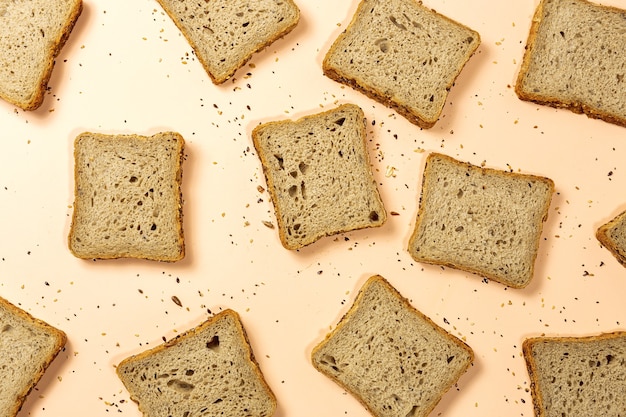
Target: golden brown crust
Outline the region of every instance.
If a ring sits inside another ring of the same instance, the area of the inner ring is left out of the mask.
[[[270,163],[263,152],[258,151],[262,146],[259,141],[260,131],[268,126],[280,126],[286,124],[293,123],[289,120],[282,121],[272,121],[255,127],[252,132],[252,138],[253,144],[261,161],[262,168],[266,182],[268,191],[274,207],[276,220],[278,224],[278,232],[281,243],[286,249],[293,250],[299,249],[301,245],[291,245],[286,237],[281,205],[276,203],[279,201],[276,192],[276,188],[273,179],[273,177],[269,172]],[[314,117],[312,116],[304,116],[307,117]]]
[[[343,104],[335,108],[324,112],[304,116],[296,120],[289,120],[271,121],[255,127],[252,132],[252,136],[253,144],[259,156],[271,199],[275,210],[275,216],[278,223],[278,230],[281,243],[286,249],[292,250],[296,250],[313,243],[323,237],[343,233],[347,233],[358,229],[376,227],[376,225],[372,225],[363,227],[351,226],[346,226],[343,230],[330,232],[312,237],[310,242],[303,244],[291,244],[286,235],[286,230],[281,205],[276,203],[279,201],[273,177],[269,171],[271,165],[264,152],[258,151],[263,148],[260,139],[260,131],[268,127],[272,127],[295,124],[303,122],[307,120],[323,118],[327,114],[333,113],[348,107],[357,109],[362,122],[359,126],[359,135],[363,142],[363,146],[366,147],[366,133],[365,118],[362,110],[359,106],[352,104]],[[379,215],[379,225],[381,225],[386,221],[387,215],[380,195],[377,191],[375,196],[379,205],[382,209]],[[369,165],[369,155],[365,153],[365,164]]]
[[[244,57],[235,65],[231,69],[228,73],[222,76],[218,76],[212,73],[208,64],[202,55],[196,52],[196,57],[199,61],[209,76],[214,85],[222,84],[229,79],[242,67],[251,59],[254,54],[260,52],[271,44],[287,35],[296,27],[299,22],[300,16],[300,10],[292,0],[285,0],[291,3],[295,10],[297,15],[293,22],[283,30],[276,33],[264,43],[260,45],[250,54]],[[199,48],[193,40],[191,34],[188,33],[185,27],[181,24],[180,20],[177,16],[167,5],[165,1],[161,0],[157,1],[179,29],[194,51],[199,51]]]
[[[206,328],[221,320],[231,318],[235,324],[240,337],[246,347],[249,355],[248,360],[253,366],[254,372],[267,394],[272,404],[272,408],[276,410],[277,402],[275,395],[267,383],[251,348],[247,333],[241,322],[241,318],[236,311],[229,309],[225,310],[209,318],[205,321],[197,326],[178,335],[162,344],[150,349],[126,358],[119,363],[116,368],[116,372],[119,378],[124,380],[124,377],[120,370],[128,363],[130,363],[143,360],[176,344],[183,340],[191,338],[200,333]],[[131,396],[131,399],[136,402],[138,401]],[[141,408],[141,404],[138,403]]]
[[[78,212],[77,207],[80,203],[76,196],[68,238],[68,248],[75,257],[83,259],[118,259],[124,257],[128,258],[145,259],[166,262],[176,262],[182,260],[185,256],[184,232],[183,227],[183,211],[182,188],[182,165],[184,158],[184,152],[185,140],[179,133],[173,132],[163,132],[160,134],[167,134],[175,137],[180,149],[176,151],[178,155],[176,166],[175,182],[178,191],[175,195],[177,208],[176,215],[176,225],[177,231],[179,252],[170,257],[147,258],[140,252],[128,254],[104,254],[96,256],[86,256],[76,251],[73,247],[75,228],[78,218]],[[74,159],[77,160],[78,156],[78,145],[83,135],[106,136],[103,134],[98,134],[89,132],[85,132],[77,136],[74,141]],[[74,168],[74,195],[79,196],[79,171],[80,167],[75,163]],[[116,135],[116,137],[125,137],[146,140],[150,140],[152,137],[136,135]]]
[[[626,267],[626,253],[624,253],[624,249],[618,247],[614,241],[610,236],[610,231],[618,224],[623,221],[623,219],[626,215],[626,211],[624,211],[608,222],[599,227],[596,231],[595,235],[597,239],[616,259],[622,266]]]
[[[555,108],[566,109],[578,114],[584,114],[593,119],[598,119],[621,126],[626,127],[626,118],[621,118],[615,115],[599,111],[582,102],[567,100],[557,97],[547,96],[534,93],[523,89],[523,82],[529,70],[535,43],[542,21],[544,5],[544,0],[541,0],[534,13],[530,29],[525,48],[525,51],[514,89],[518,97],[522,100],[548,106]],[[624,12],[624,10],[614,7],[595,4],[593,5],[605,10]]]
[[[310,356],[313,366],[320,372],[327,376],[345,390],[350,393],[372,414],[374,414],[372,410],[360,395],[355,392],[348,386],[332,374],[327,373],[321,368],[318,365],[314,358],[318,352],[324,347],[325,341],[334,336],[349,320],[352,316],[357,311],[366,290],[371,285],[377,283],[384,286],[389,291],[404,305],[406,309],[412,313],[417,315],[427,322],[440,334],[450,341],[454,343],[469,355],[469,360],[466,367],[458,373],[461,375],[469,368],[474,360],[474,352],[466,343],[450,334],[417,309],[403,296],[383,277],[379,275],[374,275],[369,278],[359,291],[353,304],[347,312],[343,316],[335,327],[325,336],[324,340],[313,348]],[[433,403],[428,411],[425,415],[431,412],[437,405],[438,401]],[[440,393],[440,398],[444,395],[446,391]]]
[[[427,174],[427,167],[430,161],[434,158],[444,159],[456,165],[467,167],[469,169],[478,170],[495,174],[502,177],[525,178],[541,181],[547,184],[549,188],[551,196],[554,192],[555,186],[553,180],[546,177],[505,171],[486,167],[480,167],[467,162],[463,162],[455,159],[447,155],[434,152],[427,157],[422,178],[422,189],[420,197],[420,202],[415,226],[410,238],[408,251],[415,260],[430,264],[439,265],[461,270],[485,277],[513,288],[520,289],[525,287],[529,284],[530,280],[519,284],[505,281],[499,276],[479,269],[453,263],[445,262],[439,262],[417,258],[412,251],[413,243],[418,237],[422,222],[424,218],[424,208],[422,202],[429,197],[428,191],[432,188],[428,186],[430,179]],[[540,242],[536,241],[531,266],[530,276],[532,277],[538,249]],[[545,214],[542,223],[546,220],[548,213],[551,199],[547,199],[542,210]]]
[[[523,341],[522,350],[531,383],[530,385],[533,402],[534,412],[536,417],[545,417],[544,399],[538,386],[538,367],[532,349],[536,344],[546,342],[569,342],[573,341],[580,342],[593,342],[622,337],[626,337],[626,332],[622,331],[603,333],[598,335],[578,337],[549,337],[545,336],[528,338]]]
[[[426,129],[433,127],[439,118],[432,120],[425,120],[415,113],[409,108],[398,103],[389,96],[385,95],[362,84],[357,80],[346,77],[336,70],[330,67],[325,59],[323,62],[323,71],[324,75],[335,81],[351,87],[372,99],[394,110],[414,124],[421,128]]]
[[[441,110],[434,119],[427,119],[419,114],[410,107],[400,103],[391,96],[364,84],[360,80],[349,77],[341,73],[340,68],[333,68],[329,62],[332,56],[337,50],[338,46],[346,36],[348,31],[357,24],[359,15],[365,5],[365,1],[361,1],[348,26],[338,37],[333,43],[326,54],[322,63],[322,67],[324,75],[333,80],[348,86],[364,94],[368,97],[394,110],[411,122],[421,128],[426,129],[433,127],[439,119]],[[457,70],[459,74],[481,43],[480,34],[468,27],[454,20],[431,9],[431,11],[440,17],[473,33],[476,39],[476,46],[472,52],[468,55],[468,59],[461,63]],[[446,92],[451,89],[457,77],[454,77],[446,87]],[[419,3],[421,7],[421,1]]]
[[[16,100],[10,97],[3,97],[4,100],[26,111],[34,110],[40,107],[43,102],[45,92],[55,64],[55,60],[63,47],[73,29],[78,18],[82,12],[83,7],[82,0],[77,0],[70,14],[61,31],[59,38],[55,41],[50,43],[49,53],[46,57],[47,59],[46,66],[39,81],[39,85],[34,92],[36,92],[29,101],[24,101]]]
[[[51,354],[45,358],[38,373],[32,377],[31,384],[25,388],[18,396],[12,410],[9,412],[9,416],[16,416],[22,407],[25,400],[35,386],[42,377],[50,364],[57,356],[64,347],[67,341],[67,335],[62,331],[41,320],[34,317],[24,310],[16,306],[4,298],[0,297],[0,305],[14,315],[24,320],[41,329],[47,333],[53,335],[55,342],[54,348]]]

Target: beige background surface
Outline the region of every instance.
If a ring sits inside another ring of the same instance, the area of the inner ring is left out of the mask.
[[[424,4],[479,31],[483,42],[452,88],[441,119],[431,130],[421,130],[390,110],[322,76],[321,61],[330,44],[347,25],[358,1],[299,0],[303,18],[294,32],[267,48],[222,86],[213,86],[182,36],[154,0],[85,0],[83,13],[57,62],[42,108],[27,113],[0,101],[3,150],[0,154],[0,295],[69,334],[68,344],[25,403],[21,416],[140,416],[114,371],[116,363],[202,322],[211,313],[228,307],[240,312],[258,361],[280,404],[275,417],[368,416],[362,405],[309,365],[310,350],[344,315],[361,285],[373,274],[382,274],[421,311],[475,349],[476,362],[431,414],[439,416],[532,416],[532,403],[521,345],[525,337],[540,335],[587,335],[626,328],[626,270],[593,238],[596,228],[626,208],[626,129],[584,116],[520,101],[513,90],[536,0],[515,2],[430,0]],[[527,289],[516,290],[455,270],[418,264],[405,252],[417,210],[423,162],[428,151],[438,151],[472,163],[551,177],[557,185],[538,255],[535,278]],[[84,131],[149,134],[165,130],[177,130],[187,141],[183,191],[187,258],[172,265],[138,260],[86,261],[72,257],[66,243],[73,203],[73,139]],[[259,122],[303,116],[347,102],[362,106],[368,121],[368,147],[375,176],[388,212],[396,212],[383,227],[326,238],[296,253],[281,248],[277,233],[262,222],[275,222],[264,179],[249,134]],[[178,296],[182,308],[171,300]]]

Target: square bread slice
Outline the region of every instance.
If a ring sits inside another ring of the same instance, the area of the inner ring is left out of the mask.
[[[82,0],[59,0],[52,2],[48,0],[23,0],[19,1],[0,1],[0,97],[24,110],[34,110],[42,104],[47,86],[54,66],[55,60],[70,34],[82,10]]]
[[[567,109],[626,127],[626,50],[626,32],[625,28],[626,10],[603,6],[583,0],[542,0],[535,12],[515,90],[520,99]]]
[[[255,359],[239,316],[234,310],[225,310],[192,329],[159,346],[123,360],[117,367],[117,374],[145,417],[196,416],[236,416],[269,417],[274,414],[276,407],[276,398],[266,382]]]
[[[626,211],[624,211],[608,222],[599,227],[596,232],[596,237],[603,246],[610,251],[612,255],[616,258],[621,265],[626,267]]]
[[[440,117],[449,91],[463,68],[480,44],[480,37],[477,32],[426,7],[416,0],[363,0],[345,31],[337,38],[325,56],[323,63],[324,74],[334,80],[352,87],[373,99],[393,109],[413,123],[423,128],[431,128]]]
[[[300,15],[299,9],[292,0],[258,0],[254,1],[236,0],[204,0],[200,2],[185,0],[157,0],[188,41],[214,84],[224,83],[256,53],[292,31],[297,25]]]
[[[472,363],[474,356],[472,349],[459,339],[445,331],[416,309],[383,277],[377,275],[368,279],[359,292],[353,304],[337,325],[312,352],[312,362],[315,368],[352,394],[376,417],[414,417],[427,416],[435,407],[445,393],[453,386]]]
[[[184,258],[184,241],[182,223],[182,202],[181,189],[184,140],[177,132],[163,132],[149,137],[137,135],[110,135],[86,132],[76,138],[74,146],[75,168],[75,194],[73,218],[69,235],[69,249],[77,257],[87,259],[137,258],[172,262]]]
[[[438,153],[431,153],[427,158],[423,176],[420,204],[413,233],[409,242],[408,251],[416,261],[453,267],[489,278],[514,288],[522,288],[528,285],[532,278],[543,226],[554,191],[554,182],[547,178],[475,166]]]
[[[25,311],[0,297],[0,416],[12,417],[17,415],[28,395],[41,378],[48,367],[65,345],[67,338],[64,332],[40,320],[35,318]]]
[[[588,416],[623,417],[626,409],[626,332],[615,332],[585,337],[538,337],[526,339],[523,344],[523,352],[531,382],[531,392],[536,417]]]
[[[295,121],[287,120],[270,122],[257,126],[252,133],[253,142],[261,161],[267,184],[275,209],[280,239],[286,249],[299,249],[316,241],[322,237],[364,228],[381,226],[386,221],[386,213],[371,171],[366,143],[365,118],[361,108],[352,104],[345,104],[331,110],[307,116]]]

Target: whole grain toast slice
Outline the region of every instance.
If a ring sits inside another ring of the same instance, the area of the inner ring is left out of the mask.
[[[74,147],[75,169],[75,195],[73,216],[68,241],[70,251],[77,257],[87,259],[137,258],[171,262],[182,259],[185,253],[182,220],[182,200],[181,189],[184,140],[180,134],[173,132],[162,132],[149,137],[138,135],[114,135],[86,132],[76,137]]]
[[[536,9],[532,22],[522,63],[516,84],[515,90],[520,99],[560,108],[566,108],[576,113],[583,113],[592,118],[597,118],[626,127],[626,42],[626,32],[625,28],[626,10],[604,6],[584,0],[542,0]]]
[[[626,211],[624,211],[606,223],[600,226],[596,231],[596,237],[601,244],[614,256],[621,265],[626,267]]]
[[[480,44],[480,36],[477,32],[426,7],[416,0],[362,0],[345,31],[336,39],[324,58],[323,65],[324,74],[334,80],[352,87],[379,102],[393,109],[413,123],[423,128],[431,128],[440,117],[449,91],[463,68]]]
[[[41,378],[51,363],[65,346],[67,337],[64,332],[32,316],[28,313],[0,296],[0,416],[13,417],[17,415],[28,395]]]
[[[132,400],[136,402],[145,417],[192,416],[207,415],[271,417],[277,408],[275,396],[267,384],[255,359],[239,315],[234,310],[225,310],[192,329],[161,345],[125,359],[117,367],[117,374],[129,392]]]
[[[82,0],[24,0],[20,1],[4,1],[0,3],[0,97],[9,102],[25,110],[35,110],[42,104],[47,86],[55,63],[55,59],[64,45],[82,11]]]
[[[256,126],[252,133],[252,138],[260,160],[275,210],[281,242],[286,249],[299,249],[324,237],[359,229],[380,226],[386,221],[386,213],[372,174],[366,143],[365,118],[361,108],[353,104],[344,104],[334,109],[304,117],[298,120],[285,120],[269,122]]]
[[[192,47],[197,57],[214,83],[221,84],[233,76],[253,55],[289,33],[296,27],[300,17],[299,9],[293,0],[256,0],[252,2],[243,0],[207,0],[200,2],[188,0],[157,0],[181,31]]]
[[[528,285],[532,278],[544,222],[547,218],[549,207],[554,190],[554,181],[544,177],[475,166],[438,153],[430,153],[427,158],[423,176],[420,204],[413,232],[408,247],[409,254],[417,261],[457,268],[489,278],[514,288],[522,288]]]
[[[537,337],[526,339],[523,344],[523,352],[531,382],[531,392],[536,417],[589,416],[618,417],[623,416],[626,407],[626,332],[622,331],[593,336],[575,337]]]
[[[414,417],[427,416],[444,395],[470,366],[474,357],[472,349],[459,339],[450,334],[416,309],[383,277],[377,275],[369,278],[360,290],[353,304],[334,329],[312,351],[312,362],[315,368],[352,394],[376,417]]]

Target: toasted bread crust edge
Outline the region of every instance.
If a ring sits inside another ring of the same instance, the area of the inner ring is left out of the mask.
[[[275,188],[275,184],[273,180],[273,176],[269,173],[270,167],[269,169],[270,163],[261,150],[262,146],[259,139],[260,131],[268,126],[278,126],[294,122],[290,120],[286,120],[282,121],[273,121],[261,124],[255,127],[252,132],[252,140],[258,156],[260,160],[270,198],[275,212],[275,218],[278,224],[278,229],[279,239],[283,247],[289,250],[297,250],[307,245],[291,245],[286,236],[285,227],[283,220],[282,208],[278,202],[278,197]],[[306,118],[314,117],[314,115],[304,116]]]
[[[534,269],[540,243],[539,239],[535,244],[535,249],[530,271],[529,278],[523,282],[519,284],[507,282],[497,275],[479,269],[459,265],[454,263],[438,262],[426,259],[416,256],[412,249],[417,238],[423,218],[424,209],[423,202],[428,195],[424,192],[429,188],[425,186],[429,180],[426,174],[428,164],[432,158],[438,158],[445,159],[457,165],[500,175],[509,176],[517,178],[531,178],[546,183],[550,190],[551,197],[556,189],[553,180],[546,177],[534,175],[503,171],[498,169],[477,166],[470,163],[461,161],[444,154],[433,152],[427,157],[422,178],[422,189],[420,197],[419,207],[413,232],[409,240],[408,251],[412,258],[416,261],[434,265],[445,266],[485,277],[515,289],[521,289],[526,287],[530,282],[534,275]],[[544,214],[540,227],[540,235],[543,228],[543,224],[547,220],[551,198],[549,198],[542,210]]]
[[[65,346],[67,339],[66,333],[59,329],[33,316],[24,310],[18,307],[0,296],[0,305],[1,305],[23,319],[31,322],[36,326],[45,329],[48,333],[52,333],[55,338],[55,346],[52,354],[48,356],[37,374],[33,377],[30,385],[21,393],[18,396],[12,410],[9,412],[9,416],[17,416],[23,405],[27,397],[42,377],[49,366]]]
[[[434,126],[438,120],[443,110],[443,106],[438,112],[437,116],[433,119],[427,119],[421,116],[408,107],[397,102],[390,96],[369,87],[363,84],[356,79],[347,76],[338,69],[332,68],[329,62],[331,56],[336,50],[339,44],[356,22],[365,2],[361,1],[348,26],[335,40],[326,54],[322,64],[323,74],[329,78],[335,81],[348,86],[362,93],[368,97],[394,110],[404,117],[412,123],[423,129],[428,129]],[[470,51],[466,60],[457,69],[457,75],[451,79],[449,84],[446,87],[446,95],[451,89],[462,70],[481,44],[480,34],[472,29],[430,8],[430,11],[443,18],[472,32],[476,39],[475,48]],[[419,1],[420,7],[424,7]]]
[[[272,175],[269,174],[269,169],[270,163],[261,151],[262,147],[259,141],[260,131],[264,128],[289,124],[297,124],[312,119],[323,117],[327,114],[333,113],[345,108],[353,108],[357,109],[359,113],[359,118],[363,121],[359,126],[359,134],[362,139],[365,157],[365,163],[369,167],[370,161],[366,146],[366,121],[363,111],[358,105],[347,103],[332,109],[319,113],[307,115],[295,120],[283,120],[267,122],[256,126],[251,133],[253,144],[261,161],[262,168],[268,189],[275,211],[275,215],[278,225],[279,238],[283,247],[289,250],[297,250],[312,244],[317,241],[325,237],[346,233],[356,230],[378,227],[382,226],[386,222],[387,214],[380,193],[375,186],[376,198],[381,208],[378,221],[375,223],[362,228],[349,227],[334,233],[324,233],[313,235],[307,239],[305,243],[292,245],[289,242],[286,235],[281,208],[278,203],[278,197],[275,191],[275,186]],[[370,171],[370,179],[374,181],[373,176]]]
[[[536,417],[545,417],[544,406],[544,401],[538,386],[538,375],[539,373],[536,361],[532,353],[532,349],[535,344],[543,342],[592,342],[623,337],[626,337],[626,331],[614,331],[616,332],[603,333],[598,335],[577,337],[551,337],[545,336],[528,338],[523,341],[522,350],[530,380],[531,396],[532,396],[534,411]]]
[[[125,386],[125,380],[120,370],[124,366],[129,363],[147,358],[154,354],[164,350],[169,347],[174,345],[187,338],[191,338],[202,331],[204,328],[212,326],[214,323],[227,317],[231,317],[235,323],[240,336],[246,348],[249,360],[261,384],[271,400],[272,412],[268,415],[273,415],[277,407],[277,401],[275,395],[266,381],[252,350],[247,333],[241,321],[240,315],[235,311],[231,309],[226,309],[221,312],[209,318],[197,326],[182,333],[160,345],[124,359],[116,366],[116,373]],[[131,393],[131,400],[138,404],[139,409],[143,412],[141,404]]]
[[[77,220],[76,202],[74,202],[74,206],[70,229],[68,236],[68,247],[71,253],[76,257],[82,259],[100,259],[105,260],[110,259],[129,258],[142,259],[165,262],[174,262],[182,260],[185,256],[186,251],[185,247],[183,223],[182,173],[182,165],[184,158],[184,152],[185,140],[179,133],[169,131],[155,134],[151,136],[144,136],[132,134],[124,135],[113,135],[89,132],[84,132],[78,135],[74,141],[74,192],[75,200],[78,193],[78,182],[79,168],[76,163],[78,155],[78,144],[83,135],[89,135],[101,137],[113,137],[122,138],[126,137],[139,138],[143,140],[148,140],[160,135],[171,135],[175,137],[179,145],[176,169],[175,181],[178,190],[175,194],[178,209],[176,213],[176,219],[178,239],[178,244],[180,251],[176,256],[155,258],[153,257],[146,257],[139,253],[90,256],[78,253],[74,250],[72,242],[75,231],[74,226]]]
[[[240,60],[228,73],[223,76],[217,76],[210,71],[208,64],[202,56],[196,53],[196,57],[199,61],[206,72],[209,76],[213,84],[218,85],[222,84],[229,79],[252,58],[254,54],[261,51],[276,41],[284,37],[292,31],[298,25],[300,18],[300,10],[292,0],[284,0],[292,5],[296,11],[296,16],[294,20],[291,24],[281,31],[276,33],[265,42],[258,45],[250,55]],[[194,51],[199,49],[179,20],[176,14],[169,9],[163,0],[156,0],[178,28]]]
[[[55,60],[69,37],[82,11],[83,5],[82,0],[77,0],[66,24],[62,29],[60,37],[56,41],[52,43],[51,48],[52,52],[49,56],[45,69],[39,81],[39,85],[30,101],[19,101],[7,96],[2,96],[2,99],[26,111],[30,111],[35,110],[40,107],[43,102],[45,93],[55,64]]]
[[[316,364],[315,359],[316,353],[324,347],[327,340],[334,336],[346,323],[352,316],[358,308],[368,286],[376,282],[380,283],[384,286],[411,312],[415,313],[429,323],[436,331],[455,343],[469,355],[469,360],[466,366],[454,377],[457,379],[466,372],[474,361],[474,353],[470,346],[435,323],[427,316],[418,310],[383,277],[380,275],[374,275],[369,278],[359,291],[352,305],[339,321],[335,327],[326,335],[324,339],[312,349],[310,356],[311,362],[314,368],[325,376],[329,378],[359,401],[372,415],[376,415],[366,402],[346,385],[332,375],[325,373],[323,369]],[[431,405],[426,414],[429,414],[436,406],[453,385],[441,392],[438,399]]]
[[[626,216],[626,211],[623,211],[614,218],[608,222],[600,226],[596,231],[595,235],[597,239],[616,259],[622,266],[626,267],[626,255],[615,243],[609,236],[610,230]]]
[[[541,26],[544,6],[544,0],[541,0],[534,13],[528,37],[526,43],[525,50],[522,62],[514,88],[515,92],[519,99],[559,109],[566,109],[578,114],[584,114],[589,118],[602,120],[619,126],[626,127],[626,118],[622,118],[602,111],[598,111],[585,103],[578,101],[574,101],[564,100],[557,97],[547,96],[532,93],[523,89],[522,84],[530,68],[532,55],[535,45],[536,38]],[[615,7],[602,5],[593,3],[598,8],[623,12],[625,10]],[[584,0],[587,3],[592,4],[592,3]]]

